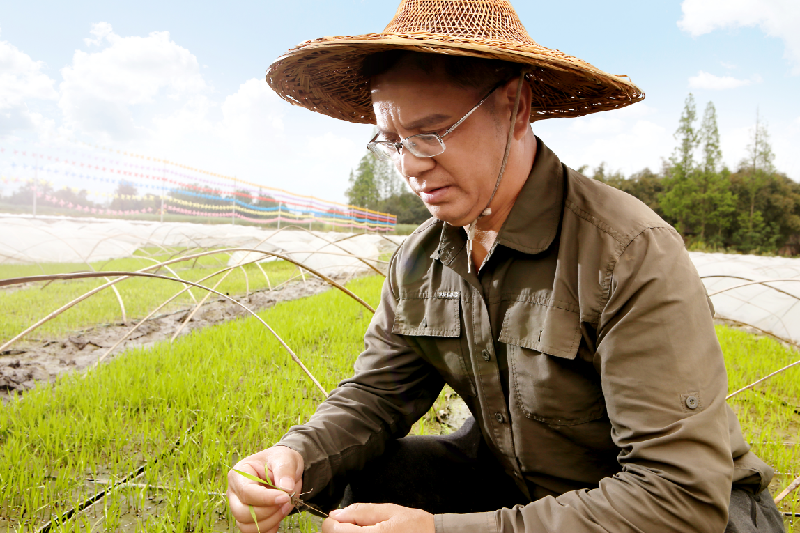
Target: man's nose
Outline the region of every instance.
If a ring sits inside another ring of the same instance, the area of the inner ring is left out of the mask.
[[[399,155],[399,159],[397,159],[398,169],[403,176],[407,179],[411,177],[420,175],[422,173],[435,167],[436,161],[430,157],[418,157],[414,155],[408,150],[403,147]]]

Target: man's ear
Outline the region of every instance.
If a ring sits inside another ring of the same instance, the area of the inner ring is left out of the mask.
[[[519,83],[523,83],[523,85],[518,106],[518,110],[514,127],[514,136],[516,140],[520,140],[527,132],[530,126],[530,120],[532,100],[532,89],[527,81],[518,77],[508,85],[511,90],[511,107],[516,99],[516,91]]]

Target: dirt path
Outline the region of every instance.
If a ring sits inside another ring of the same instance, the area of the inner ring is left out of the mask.
[[[34,341],[21,341],[8,350],[0,354],[0,398],[4,403],[13,395],[31,389],[38,381],[50,382],[66,372],[84,370],[94,363],[101,357],[135,325],[137,321],[130,321],[125,324],[120,323],[97,326],[59,338]],[[164,340],[169,340],[193,308],[189,308],[155,317],[138,328],[135,333],[113,351],[103,362],[109,361],[123,351],[136,347],[147,347]],[[279,302],[293,300],[322,292],[328,289],[329,285],[317,279],[289,283],[276,290],[265,290],[251,293],[249,298],[241,297],[237,300],[255,312],[264,310]],[[181,336],[197,329],[226,322],[249,314],[240,307],[221,298],[207,301],[181,332]]]

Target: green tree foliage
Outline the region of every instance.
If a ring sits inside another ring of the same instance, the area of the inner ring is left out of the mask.
[[[692,178],[695,183],[695,198],[688,202],[695,211],[694,221],[698,242],[718,246],[722,245],[724,234],[731,225],[732,216],[735,212],[737,199],[730,189],[729,170],[722,168],[722,154],[715,106],[710,101],[706,107],[700,129],[698,139],[701,150],[701,162],[692,174]]]
[[[202,186],[198,184],[194,184],[172,188],[167,195],[173,198],[184,201],[188,201],[209,206],[222,206],[220,205],[230,206],[232,195],[224,192],[218,189],[213,189]],[[239,198],[246,202],[247,198]]]
[[[381,199],[376,176],[376,157],[371,152],[367,152],[360,161],[356,170],[351,172],[349,180],[349,187],[344,193],[350,205],[376,210]]]
[[[397,222],[401,224],[418,224],[423,222],[431,216],[421,200],[406,187],[391,161],[381,160],[368,151],[362,158],[357,168],[351,172],[348,189],[344,192],[349,204],[392,214],[397,215]]]
[[[783,253],[800,254],[800,185],[775,169],[767,126],[757,117],[748,148],[735,173],[724,167],[715,107],[711,101],[707,104],[698,128],[694,96],[688,95],[675,135],[677,146],[671,158],[658,173],[646,169],[626,178],[619,172],[609,171],[604,163],[593,170],[592,177],[637,197],[679,230],[690,248],[705,250],[725,250],[746,253]],[[590,174],[585,166],[578,171]]]
[[[741,160],[738,171],[731,176],[732,187],[737,191],[739,199],[734,232],[735,248],[743,252],[770,252],[800,234],[800,186],[785,175],[777,172],[766,126],[757,115],[746,157]]]
[[[92,201],[88,200],[88,192],[85,190],[70,189],[69,187],[65,187],[54,192],[53,196],[67,205],[71,204],[74,205],[78,205],[84,207],[94,207],[95,205]]]
[[[136,198],[138,194],[136,187],[130,182],[120,180],[114,193],[116,195],[109,205],[109,208],[113,210],[139,210],[148,207],[156,207],[156,200],[154,196],[145,200]]]
[[[255,194],[256,198],[252,199],[253,205],[260,207],[266,207],[266,208],[282,206],[284,210],[287,209],[285,202],[281,202],[276,199],[271,195],[266,193],[261,189],[259,189],[256,195]]]
[[[10,196],[9,201],[13,204],[24,206],[31,206],[33,201],[34,188],[38,194],[49,194],[53,192],[52,186],[47,182],[43,180],[39,180],[36,184],[36,186],[31,182],[25,183]],[[86,191],[83,191],[85,196]]]
[[[664,214],[675,220],[675,226],[678,231],[684,234],[690,231],[695,222],[697,213],[694,204],[698,191],[698,185],[695,174],[696,169],[694,158],[694,153],[699,143],[700,136],[694,125],[697,118],[695,102],[691,92],[686,99],[684,109],[680,118],[678,128],[674,135],[678,145],[671,159],[667,189],[660,200]]]
[[[722,168],[722,154],[715,106],[711,102],[707,103],[699,129],[694,124],[697,118],[693,96],[689,94],[675,135],[678,145],[670,161],[671,165],[667,170],[668,177],[661,198],[663,213],[685,237],[691,237],[697,247],[715,247],[723,245],[725,233],[733,223],[737,197],[731,190],[728,169]],[[699,162],[695,160],[695,152],[699,149]]]

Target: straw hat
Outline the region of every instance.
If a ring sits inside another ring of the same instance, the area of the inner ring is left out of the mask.
[[[370,99],[369,80],[361,74],[361,66],[365,57],[373,53],[397,48],[423,52],[471,56],[501,60],[529,65],[530,72],[528,79],[533,91],[531,122],[553,117],[575,117],[626,106],[644,99],[644,93],[625,76],[610,75],[579,59],[538,44],[529,36],[508,0],[402,0],[397,12],[383,32],[347,37],[326,37],[301,43],[276,60],[267,71],[267,82],[281,97],[293,104],[348,122],[375,124],[375,118]]]

